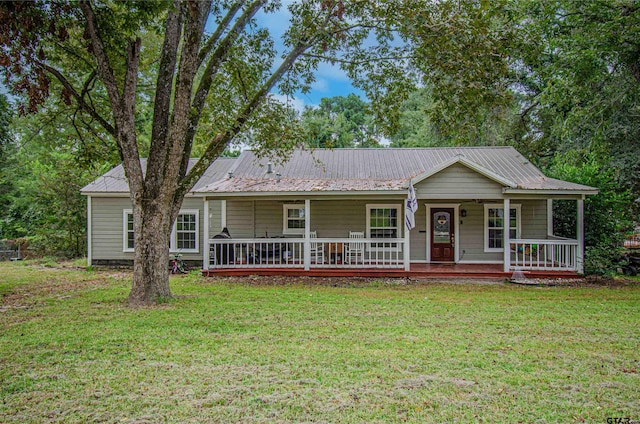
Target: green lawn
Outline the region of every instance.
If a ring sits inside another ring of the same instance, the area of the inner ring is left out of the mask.
[[[271,285],[203,279],[193,275],[172,280],[172,290],[178,299],[156,308],[129,309],[124,302],[128,293],[128,274],[117,271],[90,272],[40,267],[34,264],[0,263],[0,423],[48,422],[342,422],[605,422],[609,416],[640,420],[640,285],[618,288],[554,288],[469,284],[409,284],[375,281],[367,287],[360,280],[348,288],[299,283]]]

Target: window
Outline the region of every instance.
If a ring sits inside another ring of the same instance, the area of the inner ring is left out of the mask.
[[[304,234],[305,226],[305,210],[304,205],[296,204],[284,204],[283,207],[283,234]]]
[[[392,205],[367,205],[367,237],[373,239],[395,239],[400,237],[400,230],[399,225],[400,221],[400,206]],[[398,250],[398,243],[371,243],[372,250]]]
[[[184,210],[180,212],[172,230],[170,242],[170,251],[176,252],[177,251],[191,253],[197,253],[199,250],[198,242],[199,226],[199,210]],[[123,252],[134,252],[134,239],[133,216],[132,210],[127,209],[123,211]]]
[[[123,210],[123,251],[128,252],[134,251],[134,238],[133,215],[132,210]]]
[[[485,204],[485,252],[498,252],[503,251],[504,219],[504,209],[502,205],[496,204]],[[510,229],[509,239],[513,239],[518,238],[520,234],[520,217],[521,205],[514,205],[510,209],[509,223]]]
[[[179,214],[175,223],[171,241],[171,251],[198,252],[198,210],[195,211],[181,211]]]

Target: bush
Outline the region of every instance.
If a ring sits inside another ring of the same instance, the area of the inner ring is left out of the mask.
[[[585,250],[584,269],[586,274],[595,274],[599,275],[616,273],[622,254],[624,238],[633,227],[633,199],[629,190],[625,190],[617,179],[615,171],[611,166],[598,161],[595,154],[580,155],[577,151],[572,151],[555,158],[548,172],[553,177],[597,188],[599,193],[585,199],[584,223],[585,233]],[[554,202],[554,234],[565,237],[575,237],[576,210],[574,201]]]

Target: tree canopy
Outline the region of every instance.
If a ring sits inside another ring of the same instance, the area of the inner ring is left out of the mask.
[[[483,1],[479,4],[448,1],[431,3],[408,0],[397,2],[345,2],[338,0],[303,1],[287,4],[291,20],[282,40],[285,50],[278,51],[268,28],[260,25],[255,16],[260,12],[268,15],[284,6],[278,1],[178,1],[123,2],[86,0],[77,2],[11,2],[0,5],[0,56],[5,84],[22,99],[20,113],[37,112],[55,89],[63,103],[82,116],[80,120],[93,135],[113,141],[128,179],[134,219],[135,249],[133,288],[129,297],[131,304],[153,303],[171,295],[167,272],[169,235],[185,194],[232,141],[242,139],[262,152],[285,157],[301,133],[287,106],[269,95],[274,89],[288,95],[309,89],[320,62],[337,63],[373,103],[377,124],[390,129],[397,124],[398,104],[418,84],[428,80],[449,98],[458,99],[458,105],[445,110],[454,111],[477,104],[498,102],[503,98],[498,89],[508,67],[499,46],[508,39],[499,23],[508,18]],[[195,148],[201,157],[191,169],[187,166]],[[140,156],[148,156],[146,169],[142,168]],[[478,54],[466,55],[470,48]]]

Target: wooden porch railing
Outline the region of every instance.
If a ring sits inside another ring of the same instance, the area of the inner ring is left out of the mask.
[[[310,259],[309,268],[404,268],[403,253],[405,239],[365,239],[335,238],[312,238],[307,241],[303,238],[258,238],[256,239],[208,239],[209,268],[304,268],[305,245],[309,246]]]
[[[511,253],[511,259],[510,270],[531,270],[568,271],[578,271],[577,257],[578,249],[578,241],[569,239],[539,240],[510,239]]]

